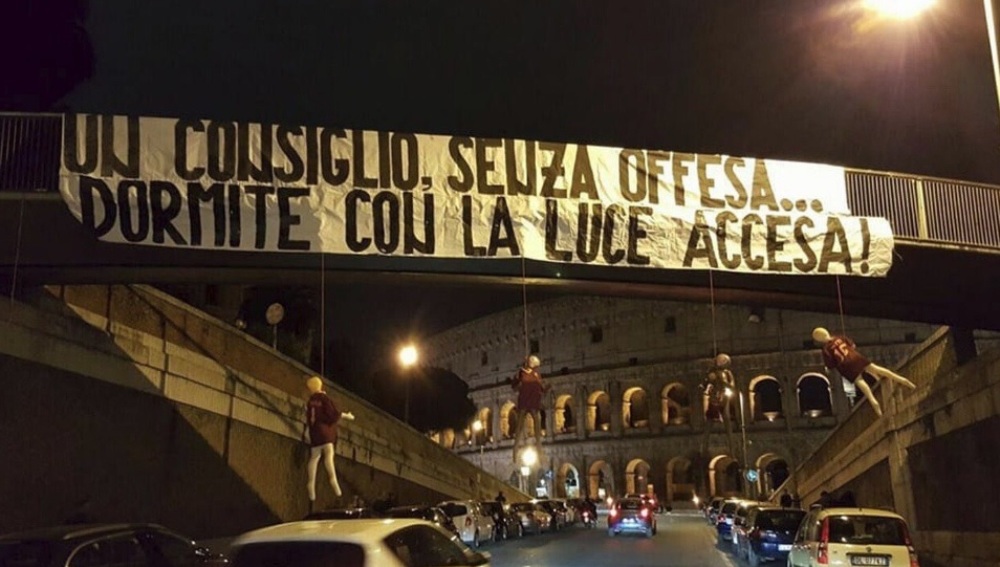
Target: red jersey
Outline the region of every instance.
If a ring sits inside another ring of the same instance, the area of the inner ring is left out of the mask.
[[[856,348],[854,343],[848,337],[833,336],[822,348],[822,354],[826,368],[834,368],[844,377],[852,381],[861,375],[864,370],[870,363]]]
[[[518,393],[517,410],[538,411],[542,409],[542,398],[546,389],[542,382],[541,374],[533,369],[521,368],[518,375],[516,386]]]
[[[341,413],[334,404],[331,398],[323,392],[316,392],[308,399],[306,407],[306,416],[311,446],[316,447],[331,443],[335,443],[337,439],[337,423],[340,419]]]

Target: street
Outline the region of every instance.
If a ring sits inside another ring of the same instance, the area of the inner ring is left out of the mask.
[[[556,567],[610,566],[619,567],[735,567],[740,564],[731,556],[716,549],[714,531],[707,524],[703,516],[693,511],[676,512],[658,515],[658,534],[648,539],[639,535],[623,535],[609,537],[606,527],[606,518],[602,516],[596,528],[587,530],[578,523],[559,533],[530,536],[485,547],[492,555],[491,563],[492,567],[520,567],[533,566]]]

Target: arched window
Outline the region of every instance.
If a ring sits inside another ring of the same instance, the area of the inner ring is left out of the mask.
[[[515,405],[513,402],[509,401],[503,404],[500,409],[500,427],[502,439],[512,439],[516,429],[516,412],[514,411]]]
[[[695,494],[695,486],[692,471],[691,460],[685,457],[674,457],[667,465],[667,472],[666,495],[667,502],[678,501],[689,501]]]
[[[765,453],[756,461],[756,467],[761,473],[758,481],[760,494],[769,497],[786,481],[790,474],[789,467],[787,461],[773,453]]]
[[[593,498],[603,498],[610,495],[617,495],[613,472],[609,464],[603,460],[597,460],[590,465],[588,473],[589,480],[588,484],[589,488],[589,495]]]
[[[455,449],[455,441],[456,435],[454,429],[449,428],[441,431],[441,442],[442,446],[448,449]]]
[[[649,407],[645,390],[639,387],[634,387],[626,390],[623,395],[622,410],[622,420],[623,426],[627,429],[649,428]]]
[[[686,424],[690,422],[690,414],[691,410],[689,393],[687,387],[680,383],[674,383],[664,387],[661,393],[661,401],[662,423],[665,425],[675,425]]]
[[[607,393],[600,391],[596,391],[591,393],[588,399],[588,408],[587,425],[588,431],[608,431],[610,428],[610,415],[611,407],[610,398]]]
[[[742,490],[742,485],[741,476],[739,473],[739,463],[732,457],[728,455],[719,455],[710,460],[708,471],[710,487],[710,492],[712,496],[737,496],[741,494]]]
[[[554,423],[555,429],[555,435],[574,432],[576,431],[576,417],[573,412],[574,401],[571,395],[566,394],[560,396],[556,399]]]
[[[750,384],[751,394],[750,400],[751,410],[751,420],[756,421],[774,421],[784,417],[782,406],[782,391],[779,381],[772,376],[760,376],[753,379]]]
[[[570,463],[563,463],[558,470],[555,487],[557,497],[566,498],[575,498],[580,497],[583,489],[580,485],[579,473],[575,467]]]
[[[625,471],[626,487],[626,493],[631,494],[642,494],[647,493],[647,486],[650,482],[649,474],[650,466],[645,460],[639,459],[634,459],[628,463]]]
[[[477,431],[474,431],[474,435],[475,443],[479,445],[483,445],[491,441],[493,437],[492,426],[492,415],[489,407],[484,407],[477,413],[476,421],[480,425],[476,426]]]
[[[806,374],[799,378],[797,386],[799,406],[802,415],[813,418],[832,415],[832,401],[829,382],[825,376],[817,374]]]

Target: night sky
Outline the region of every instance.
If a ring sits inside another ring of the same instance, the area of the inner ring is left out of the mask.
[[[266,121],[380,130],[517,138],[784,159],[1000,183],[1000,122],[981,0],[938,0],[936,7],[914,20],[896,21],[873,16],[859,0],[703,0],[499,2],[337,2],[104,0],[90,3],[86,26],[94,52],[93,76],[62,99],[56,108],[87,112]],[[384,314],[390,334],[425,332],[520,301],[520,290],[396,290],[388,295],[403,301],[367,303],[348,288],[333,290],[338,332],[349,332],[354,318]],[[453,308],[471,297],[471,311]],[[392,317],[407,321],[399,330]]]

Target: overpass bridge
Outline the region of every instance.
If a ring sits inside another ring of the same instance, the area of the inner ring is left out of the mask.
[[[67,283],[317,283],[322,265],[328,281],[386,281],[401,282],[469,281],[486,286],[520,285],[553,286],[572,292],[700,301],[710,300],[709,277],[704,270],[656,270],[498,259],[482,260],[347,255],[261,252],[247,253],[110,244],[98,240],[70,214],[58,191],[63,115],[9,115],[0,115],[0,256],[0,282],[24,284]],[[884,172],[846,169],[844,173],[848,204],[853,215],[888,218],[896,242],[895,259],[886,278],[795,277],[715,271],[711,291],[714,301],[835,312],[840,309],[839,293],[847,313],[987,329],[1000,329],[1000,303],[993,300],[1000,275],[1000,186]]]

